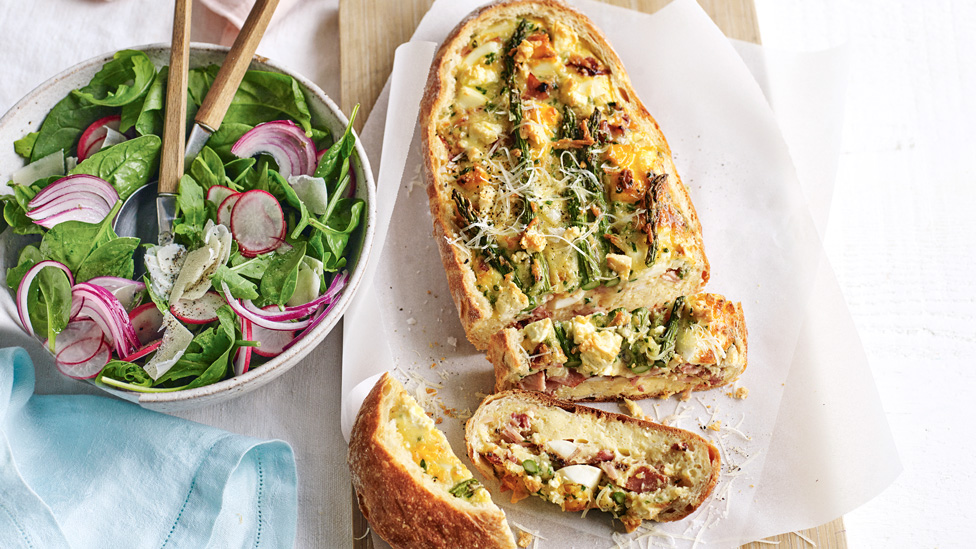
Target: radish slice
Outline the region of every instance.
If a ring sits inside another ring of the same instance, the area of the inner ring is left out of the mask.
[[[95,176],[86,174],[73,174],[60,179],[43,189],[29,202],[28,206],[33,209],[43,206],[69,192],[82,191],[95,194],[101,197],[106,204],[113,205],[118,201],[119,197],[114,187],[104,180]]]
[[[222,202],[231,195],[238,194],[238,192],[228,187],[220,185],[214,185],[209,188],[206,196],[206,200],[212,203],[215,207],[219,207]]]
[[[61,263],[50,260],[46,260],[37,263],[26,272],[18,288],[16,293],[18,314],[22,324],[29,335],[34,336],[35,334],[29,319],[28,306],[29,289],[33,281],[43,268],[50,267],[58,268],[65,272],[68,278],[69,284],[73,286],[73,277],[68,267]],[[74,316],[74,301],[72,304],[72,312],[69,316],[69,319]]]
[[[269,252],[279,247],[283,241],[286,227],[282,210],[280,205],[273,195],[265,191],[256,189],[243,193],[234,206],[231,215],[230,223],[231,231],[241,250],[242,255],[250,257]]]
[[[286,179],[293,175],[312,175],[317,165],[317,156],[314,143],[297,124],[290,121],[279,120],[259,124],[244,134],[231,148],[231,153],[240,158],[248,158],[260,154],[267,154],[273,157],[278,166],[278,172]]]
[[[15,171],[11,176],[11,181],[16,184],[23,185],[29,185],[41,179],[47,178],[52,176],[65,174],[65,162],[63,150],[59,150],[43,157]]]
[[[248,372],[253,347],[247,347],[239,347],[235,354],[234,361],[234,375],[238,376]],[[250,321],[244,317],[240,317],[242,337],[246,340],[253,340],[253,327]]]
[[[223,297],[214,291],[208,291],[204,296],[198,299],[190,300],[181,300],[174,304],[170,308],[172,314],[182,321],[189,324],[205,324],[216,321],[218,318],[216,311],[226,303]]]
[[[161,339],[152,343],[145,345],[129,355],[122,357],[122,360],[128,362],[133,362],[157,350],[162,345],[162,341]]]
[[[162,335],[163,314],[159,310],[154,303],[150,302],[139,306],[132,310],[129,314],[130,319],[138,340],[140,344],[144,346],[154,341],[161,339]]]
[[[100,349],[104,338],[103,333],[96,323],[89,319],[81,319],[69,322],[65,329],[55,336],[55,344],[54,351],[56,359],[68,363],[76,364],[90,360]],[[50,341],[45,341],[46,347]]]
[[[218,223],[228,227],[231,225],[231,214],[234,207],[243,194],[244,193],[236,193],[229,196],[220,203],[217,210],[217,219]]]
[[[253,352],[264,357],[273,357],[279,355],[284,349],[295,337],[297,331],[277,330],[269,330],[253,324],[252,329],[253,340],[260,342],[260,346],[253,348]],[[269,311],[277,310],[277,306],[269,305],[263,309]]]
[[[135,302],[135,298],[145,290],[145,284],[140,281],[131,280],[118,277],[105,276],[90,279],[86,282],[105,288],[115,296],[127,311],[131,310]]]
[[[89,156],[100,150],[108,132],[109,128],[117,132],[120,126],[121,115],[114,115],[97,120],[91,124],[82,134],[79,140],[77,150],[78,162],[82,161]]]
[[[98,336],[80,340],[64,348],[61,352],[56,355],[56,360],[62,364],[71,365],[78,365],[92,359],[97,353],[101,351],[103,346],[107,344],[99,332]]]
[[[98,352],[91,359],[79,364],[70,364],[59,361],[56,361],[56,366],[61,373],[69,377],[76,379],[90,379],[96,377],[98,374],[110,360],[112,352],[110,347],[103,339],[103,343]]]

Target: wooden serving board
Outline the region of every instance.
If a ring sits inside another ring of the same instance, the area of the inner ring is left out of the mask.
[[[432,4],[434,0],[340,0],[339,26],[340,32],[341,86],[341,107],[348,116],[354,104],[361,104],[355,125],[360,131],[391,71],[396,47],[409,40],[420,21]],[[760,35],[754,0],[696,0],[728,37],[760,44]],[[848,549],[842,519],[838,518],[821,526],[794,533],[788,533],[744,545],[741,549],[797,549],[815,547],[819,549]],[[357,549],[371,549],[373,545],[368,530],[368,522],[360,515],[354,491],[352,497],[353,519],[353,546]],[[607,3],[651,14],[668,4],[671,0],[601,0]]]

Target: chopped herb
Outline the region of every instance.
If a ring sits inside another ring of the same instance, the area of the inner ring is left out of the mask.
[[[426,472],[427,470],[427,464],[425,460],[423,458],[420,462],[420,465],[422,469]]]

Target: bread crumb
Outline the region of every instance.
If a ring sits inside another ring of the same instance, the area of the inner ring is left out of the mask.
[[[717,432],[721,430],[721,423],[723,423],[719,420],[717,420],[707,425],[707,429]]]
[[[407,324],[412,326],[417,324],[417,320],[415,318],[411,317],[406,320]]]
[[[728,393],[728,395],[734,398],[738,399],[743,400],[747,398],[749,394],[749,390],[744,387],[738,387],[732,392]]]
[[[631,400],[624,397],[620,403],[622,408],[625,413],[635,418],[640,419],[646,419],[646,416],[643,411],[638,404]]]
[[[517,545],[521,548],[528,548],[531,544],[533,540],[533,535],[527,532],[520,531],[518,537]]]
[[[458,339],[452,336],[447,338],[447,341],[449,345],[456,349],[457,347]]]

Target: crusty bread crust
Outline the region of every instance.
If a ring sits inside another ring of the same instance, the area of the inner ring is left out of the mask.
[[[581,421],[600,423],[614,422],[661,434],[669,440],[668,444],[683,442],[692,447],[701,447],[706,450],[709,461],[710,474],[707,479],[695,488],[693,502],[685,507],[664,510],[655,520],[662,522],[678,520],[687,516],[700,507],[711,493],[717,483],[721,466],[721,459],[718,449],[709,442],[695,433],[634,417],[562,401],[541,393],[514,389],[487,396],[466,424],[465,437],[468,455],[476,469],[487,477],[497,478],[497,474],[491,463],[481,457],[475,448],[478,426],[488,423],[491,418],[490,404],[504,400],[513,400],[527,406],[533,404],[549,408],[558,408],[575,415]]]
[[[726,337],[732,341],[724,359],[719,362],[721,370],[721,380],[709,380],[678,375],[666,377],[649,374],[632,377],[617,376],[591,378],[575,386],[563,385],[547,386],[546,393],[557,399],[579,402],[594,402],[613,401],[623,398],[635,400],[649,398],[666,398],[675,394],[687,394],[693,391],[706,390],[730,384],[741,376],[747,366],[747,329],[741,303],[728,301],[711,294],[705,294],[702,301],[715,310],[703,311],[703,314],[721,316],[726,323],[723,327]],[[486,356],[494,367],[496,392],[519,388],[519,372],[526,373],[530,368],[527,356],[521,346],[522,338],[517,328],[506,328],[492,336]]]
[[[657,274],[622,283],[616,288],[599,287],[587,292],[589,310],[607,310],[618,307],[651,306],[700,291],[709,279],[709,268],[701,237],[701,225],[687,190],[677,173],[666,141],[657,123],[639,99],[619,58],[604,35],[586,16],[557,0],[515,0],[492,3],[474,11],[457,25],[440,47],[430,69],[420,112],[424,176],[432,215],[433,231],[447,276],[449,287],[467,337],[478,350],[486,350],[492,335],[518,319],[519,311],[499,313],[477,287],[470,251],[452,245],[447,239],[457,237],[458,229],[453,219],[454,211],[449,182],[437,176],[450,158],[450,153],[438,137],[436,121],[441,111],[452,103],[454,91],[453,76],[462,59],[461,51],[476,30],[489,26],[495,21],[530,16],[561,22],[577,33],[593,50],[602,63],[609,67],[612,83],[634,107],[633,123],[649,135],[664,156],[667,195],[674,206],[683,215],[682,230],[688,233],[683,250],[697,268],[681,279],[663,277]],[[562,310],[553,305],[554,300],[546,306],[557,319],[582,313],[578,307]]]
[[[390,424],[389,413],[394,400],[403,396],[404,390],[387,372],[377,383],[364,401],[352,430],[349,447],[348,462],[360,509],[374,531],[394,547],[413,548],[515,548],[515,542],[502,510],[493,505],[475,505],[447,494],[446,490],[435,491],[409,470],[390,446]]]

